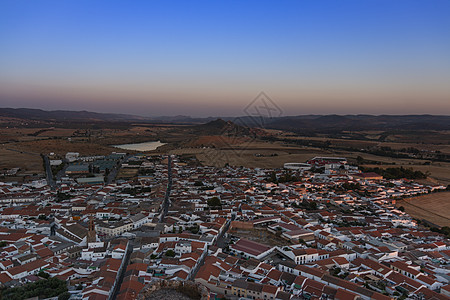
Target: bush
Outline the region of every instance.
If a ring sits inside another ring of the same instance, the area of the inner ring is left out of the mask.
[[[22,287],[9,288],[2,291],[0,295],[0,299],[17,300],[21,300],[30,298],[34,297],[45,298],[56,297],[65,293],[68,291],[66,284],[66,282],[61,280],[57,278],[48,278],[50,279],[41,280],[21,286]],[[66,297],[61,299],[67,299]]]

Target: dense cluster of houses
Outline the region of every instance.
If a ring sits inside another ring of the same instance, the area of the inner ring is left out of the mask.
[[[136,176],[128,180],[117,180],[112,184],[100,183],[82,184],[73,180],[59,180],[57,190],[53,190],[43,181],[25,184],[0,183],[0,284],[6,288],[18,286],[41,279],[44,273],[67,282],[72,299],[135,299],[146,285],[157,280],[190,280],[206,286],[213,297],[233,299],[243,298],[254,299],[448,299],[450,295],[450,242],[444,235],[428,230],[395,206],[395,199],[438,191],[445,187],[419,184],[405,179],[385,180],[380,176],[360,173],[356,167],[349,167],[346,160],[340,158],[327,163],[323,158],[311,160],[309,164],[327,168],[325,173],[290,166],[289,170],[256,169],[230,166],[219,168],[201,166],[190,157],[131,155],[120,160],[121,168],[137,168]],[[84,158],[70,155],[73,165]]]

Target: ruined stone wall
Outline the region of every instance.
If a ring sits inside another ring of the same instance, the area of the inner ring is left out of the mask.
[[[209,290],[204,286],[198,283],[191,281],[166,280],[158,280],[145,286],[137,298],[139,300],[145,300],[151,298],[151,295],[157,291],[164,289],[171,290],[175,293],[179,290],[182,289],[194,291],[197,291],[200,296],[201,300],[209,300]]]

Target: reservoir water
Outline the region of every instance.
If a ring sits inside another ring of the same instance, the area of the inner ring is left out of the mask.
[[[150,151],[154,150],[159,147],[163,145],[165,145],[165,143],[161,143],[160,141],[152,141],[150,142],[138,143],[130,144],[116,145],[112,146],[114,147],[126,150],[143,151]]]

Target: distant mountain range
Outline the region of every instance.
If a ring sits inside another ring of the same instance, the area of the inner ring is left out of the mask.
[[[302,116],[284,117],[268,120],[266,127],[269,128],[293,131],[306,130],[314,132],[327,132],[348,130],[352,131],[365,130],[450,130],[450,116],[418,115],[381,115],[377,116],[371,115],[322,115],[320,116]]]
[[[0,108],[0,117],[4,117],[21,119],[28,120],[53,121],[143,121],[148,120],[148,118],[132,115],[104,113],[100,113],[85,111],[72,111],[62,110],[48,111],[39,109],[21,108]]]
[[[422,115],[315,115],[290,116],[271,118],[256,118],[247,116],[239,117],[221,117],[219,121],[217,117],[199,118],[194,118],[187,116],[144,117],[134,115],[90,112],[86,111],[68,111],[64,110],[48,111],[39,109],[19,108],[0,108],[0,117],[47,122],[136,122],[155,123],[198,124],[207,124],[212,130],[215,127],[224,127],[227,121],[230,128],[230,121],[240,126],[233,128],[242,131],[242,127],[260,127],[298,132],[336,132],[348,130],[354,131],[361,130],[450,130],[450,116]]]

